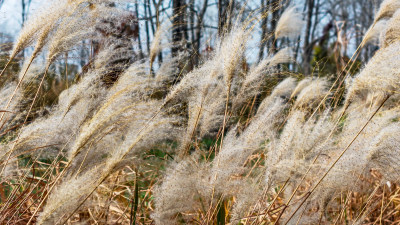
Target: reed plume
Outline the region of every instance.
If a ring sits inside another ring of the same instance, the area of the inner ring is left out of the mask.
[[[381,4],[379,9],[375,16],[374,21],[374,23],[384,18],[389,18],[393,16],[396,11],[400,8],[400,4],[398,1],[394,0],[384,0]]]
[[[299,36],[301,35],[302,30],[305,23],[303,20],[303,18],[302,14],[296,11],[298,9],[294,6],[289,6],[282,14],[279,20],[278,21],[275,31],[275,37],[276,39],[280,38],[287,37],[294,40],[295,39]]]

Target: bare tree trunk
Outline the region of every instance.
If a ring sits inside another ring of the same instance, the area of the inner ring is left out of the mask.
[[[313,28],[311,34],[311,39],[309,40],[314,40],[315,38],[315,34],[317,26],[319,22],[320,16],[319,18],[320,8],[320,0],[317,0],[316,5],[315,3],[315,8],[314,19]]]
[[[21,9],[22,7],[21,14],[21,27],[23,27],[28,16],[29,8],[30,5],[32,0],[21,0]],[[23,59],[25,54],[25,50],[26,49],[22,50],[21,55],[22,55],[22,59]],[[3,2],[1,2],[0,7],[2,3]]]
[[[185,0],[173,0],[173,23],[172,38],[173,42],[172,53],[173,56],[177,56],[179,51],[183,46],[183,42],[187,36],[187,30],[185,20],[186,5]]]
[[[261,33],[262,31],[261,35],[260,46],[258,60],[261,61],[264,56],[264,50],[266,45],[267,31],[268,33],[267,26],[268,22],[269,6],[268,2],[265,1],[267,0],[261,0],[261,8],[263,13],[262,14]]]
[[[273,11],[272,13],[272,17],[270,25],[270,29],[272,32],[275,31],[277,25],[277,21],[279,20],[281,13],[280,6],[279,8],[280,0],[269,0],[270,7]],[[268,49],[270,53],[271,54],[275,54],[277,51],[277,42],[275,37],[271,38],[270,38],[267,44]]]
[[[148,12],[148,16],[147,18],[149,19],[146,19],[150,22],[150,26],[153,36],[154,36],[156,31],[155,30],[155,25],[153,21],[153,16],[151,8],[150,0],[146,0],[146,5],[148,6],[147,8]]]
[[[312,18],[314,9],[314,5],[315,1],[313,0],[307,0],[306,5],[307,3],[307,10],[306,25],[306,29],[304,41],[303,54],[303,66],[304,74],[309,75],[311,70],[310,65],[311,58],[313,46],[309,45],[312,41],[310,40],[312,23]]]
[[[206,11],[208,7],[208,0],[204,0],[202,8],[199,14],[198,15],[196,27],[195,37],[194,46],[195,51],[194,60],[196,65],[200,64],[199,63],[200,47],[202,35],[203,26],[203,22]]]
[[[190,0],[189,4],[189,8],[188,6],[190,13],[189,12],[189,17],[190,35],[191,39],[190,44],[191,45],[190,47],[192,48],[195,41],[195,31],[194,33],[195,25],[195,10],[194,6],[195,2],[194,0]]]
[[[160,21],[159,17],[160,19],[159,13],[160,15],[160,11],[159,9],[161,5],[163,2],[163,0],[159,0],[157,4],[156,0],[153,0],[153,4],[155,8],[156,12],[156,29],[158,30],[160,25]],[[161,64],[163,60],[163,56],[161,50],[158,55],[158,60],[160,64]]]
[[[145,23],[146,37],[146,41],[147,53],[149,56],[150,52],[150,38],[149,23],[147,17],[148,19],[147,11],[147,7],[150,7],[146,4],[144,4],[144,11],[146,20]]]
[[[234,8],[235,2],[234,0],[218,0],[218,32],[219,36],[223,36],[223,34],[229,31],[231,26],[231,21],[232,13]]]
[[[227,5],[228,0],[218,0],[218,32],[220,36],[222,36],[224,32],[224,29],[227,18]]]
[[[22,20],[21,25],[23,26],[25,22],[26,17],[25,12],[26,14],[26,5],[25,0],[21,0],[21,5],[22,9],[21,13],[22,13],[21,17],[22,15]]]
[[[140,29],[138,32],[138,39],[139,55],[139,59],[143,59],[144,57],[142,44],[141,40]],[[135,9],[136,17],[139,18],[139,9],[138,4],[139,3],[135,2]]]
[[[22,9],[21,14],[22,19],[21,22],[21,27],[23,27],[25,22],[26,17],[25,12],[26,14],[26,5],[25,0],[21,0],[21,5]],[[25,51],[23,50],[22,50],[21,54],[22,59],[24,59],[24,55]]]
[[[83,39],[80,52],[80,65],[82,68],[86,65],[88,56],[86,48],[86,43]]]

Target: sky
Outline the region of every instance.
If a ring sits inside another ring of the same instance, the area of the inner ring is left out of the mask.
[[[0,9],[0,32],[6,33],[11,35],[14,37],[16,36],[21,28],[21,24],[22,20],[21,15],[22,8],[21,5],[21,0],[5,0],[3,4]],[[48,2],[45,0],[32,0],[32,2],[30,8],[28,17],[34,13],[43,3],[44,2]]]

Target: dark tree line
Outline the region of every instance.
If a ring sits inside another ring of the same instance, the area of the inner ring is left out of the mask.
[[[279,0],[263,0],[253,1],[233,0],[201,1],[187,0],[172,0],[172,18],[173,23],[172,38],[174,45],[171,50],[175,56],[177,52],[187,50],[193,54],[192,58],[195,65],[198,64],[199,55],[211,47],[205,44],[206,40],[202,39],[206,30],[213,32],[217,35],[222,36],[231,29],[232,19],[242,16],[244,21],[245,16],[260,9],[257,16],[261,18],[259,24],[259,41],[258,60],[276,52],[279,48],[289,45],[295,47],[298,63],[298,70],[307,75],[314,71],[325,73],[332,73],[340,71],[350,61],[351,54],[360,43],[365,32],[372,23],[374,13],[380,4],[380,0],[305,0],[301,1]],[[303,14],[305,25],[302,35],[297,41],[281,40],[275,40],[274,32],[277,22],[284,10],[290,5],[296,3],[297,7]],[[372,44],[363,49],[359,61],[368,61],[377,48]],[[154,15],[147,14],[152,22]],[[208,21],[215,21],[212,26]],[[207,11],[214,13],[205,15]],[[321,69],[315,71],[316,66]],[[160,6],[155,7],[155,2],[153,8],[159,8]],[[208,16],[214,18],[204,18]]]
[[[258,40],[258,49],[253,61],[258,61],[274,53],[279,49],[286,46],[292,46],[295,51],[298,64],[295,65],[296,70],[305,74],[310,74],[314,72],[326,74],[339,72],[350,60],[352,54],[357,46],[361,43],[363,35],[372,23],[374,13],[382,0],[262,0],[139,0],[127,5],[139,22],[139,30],[137,38],[137,54],[139,58],[144,58],[148,55],[153,37],[160,26],[164,26],[166,21],[170,22],[171,26],[167,28],[172,45],[157,55],[157,62],[162,62],[166,55],[170,53],[175,57],[182,52],[188,53],[189,70],[202,62],[202,56],[213,50],[214,41],[218,35],[222,38],[232,27],[233,22],[237,20],[244,21],[250,17],[258,18],[256,27],[255,36]],[[274,34],[279,18],[286,8],[291,5],[296,5],[298,10],[302,12],[305,24],[302,34],[297,40],[280,39],[276,40]],[[365,62],[372,56],[377,47],[371,44],[362,49],[359,60]],[[21,0],[21,20],[23,25],[27,18],[32,0]],[[81,61],[76,64],[84,65],[84,62],[89,55],[84,48],[89,49],[90,41],[82,43]],[[5,1],[0,0],[0,8]]]

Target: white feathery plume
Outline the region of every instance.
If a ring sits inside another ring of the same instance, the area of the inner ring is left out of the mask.
[[[400,40],[399,36],[400,34],[400,11],[399,9],[387,23],[386,29],[384,29],[384,33],[382,35],[383,37],[381,41],[383,47],[387,47],[393,43],[399,40]]]
[[[240,107],[250,98],[257,95],[260,91],[260,89],[264,83],[266,78],[273,72],[273,67],[279,64],[284,63],[289,63],[294,61],[292,48],[288,47],[280,50],[273,56],[269,58],[265,59],[258,63],[255,67],[251,68],[249,72],[246,76],[241,85],[239,92],[233,102],[234,104],[233,108],[236,110]]]
[[[6,115],[3,119],[2,123],[6,124],[11,121],[11,120],[14,116],[18,116],[20,103],[24,98],[23,92],[19,89],[17,91],[17,83],[13,82],[10,82],[6,84],[0,89],[0,110],[6,111],[7,112],[2,112]],[[15,96],[16,100],[11,102],[8,100],[13,96]],[[5,127],[4,127],[0,129],[1,133],[2,132],[4,131]]]
[[[293,77],[289,77],[279,83],[273,90],[273,91],[270,96],[267,97],[267,99],[263,100],[258,109],[258,111],[263,111],[268,110],[272,107],[271,103],[273,102],[273,99],[280,98],[284,99],[285,100],[289,99],[289,98],[296,86],[296,81]]]
[[[270,60],[269,62],[269,66],[273,66],[284,63],[289,63],[294,62],[295,58],[294,57],[294,53],[292,47],[285,47],[277,52]]]
[[[381,4],[379,9],[375,16],[374,21],[374,23],[384,18],[389,18],[393,16],[396,11],[400,8],[400,1],[396,0],[384,0]]]
[[[224,77],[226,84],[228,88],[232,83],[232,81],[235,71],[241,63],[239,62],[243,57],[249,33],[245,28],[241,26],[237,26],[225,37],[221,40],[222,42],[217,50],[216,57],[217,59],[221,60],[222,66],[224,73]]]
[[[174,225],[178,223],[177,218],[178,213],[189,212],[197,213],[197,211],[203,207],[209,207],[209,203],[208,200],[212,194],[212,190],[208,184],[209,165],[204,163],[200,164],[197,161],[198,156],[194,155],[195,156],[190,156],[178,163],[174,162],[170,166],[165,173],[165,176],[161,185],[157,186],[154,193],[155,201],[155,209],[151,216],[155,221],[156,224]]]
[[[294,105],[294,107],[299,108],[307,107],[311,107],[311,108],[317,104],[324,98],[328,91],[327,89],[328,87],[328,83],[326,79],[322,78],[316,78],[307,86],[302,89],[298,95],[296,101]]]
[[[51,9],[47,7],[41,12],[36,13],[34,17],[26,22],[20,33],[16,43],[12,51],[11,56],[15,56],[17,54],[23,49],[32,44],[38,36],[41,31],[46,28],[48,23],[54,23],[54,19],[57,19],[62,12],[68,11],[69,7],[64,0],[57,0],[52,2]]]
[[[399,76],[400,64],[398,59],[400,50],[400,42],[396,42],[385,48],[381,48],[368,63],[364,69],[352,80],[351,85],[348,90],[348,93],[346,99],[347,102],[352,101],[356,97],[366,98],[367,94],[372,92],[379,93],[383,95],[388,95],[396,93],[400,85],[400,80]]]
[[[173,117],[165,117],[161,115],[153,118],[152,112],[158,109],[161,105],[161,101],[142,100],[140,94],[133,98],[131,94],[142,88],[142,85],[133,85],[130,87],[125,86],[121,88],[116,88],[112,91],[103,105],[91,119],[87,121],[81,130],[80,134],[75,143],[69,151],[70,173],[64,181],[59,187],[60,190],[73,189],[72,184],[82,182],[88,183],[79,188],[72,199],[61,191],[54,191],[50,197],[55,200],[46,205],[39,219],[39,224],[53,224],[60,219],[65,219],[64,215],[69,215],[86,196],[91,194],[92,191],[106,179],[109,174],[122,167],[127,164],[136,162],[137,154],[147,149],[153,148],[157,143],[168,138],[174,138],[175,132],[172,124],[178,121]],[[127,77],[131,74],[125,74]],[[124,160],[127,158],[131,160]]]
[[[388,21],[386,20],[380,20],[376,23],[371,25],[371,27],[369,28],[364,36],[362,44],[362,46],[364,46],[369,43],[376,44],[374,45],[379,45],[380,41],[379,40],[381,36],[382,32],[384,32],[388,24]]]
[[[228,191],[234,184],[228,179],[236,173],[240,173],[243,169],[243,164],[250,155],[263,147],[263,142],[267,142],[277,135],[278,131],[276,126],[282,122],[281,114],[288,106],[285,101],[288,99],[295,86],[295,79],[291,78],[287,78],[278,85],[274,90],[271,95],[264,99],[251,122],[239,136],[236,135],[237,130],[233,129],[229,131],[223,142],[224,143],[221,150],[214,160],[214,162],[211,169],[212,175],[210,179],[214,180],[213,184],[222,194]]]
[[[165,35],[163,25],[159,25],[154,36],[150,47],[150,51],[149,56],[151,66],[152,65],[158,53],[161,52],[164,46],[161,45],[161,42]]]
[[[302,14],[296,11],[298,9],[294,6],[289,6],[282,14],[277,24],[275,32],[275,37],[276,39],[284,37],[287,37],[291,39],[296,39],[299,35],[300,37],[305,22],[304,22]]]
[[[291,96],[291,98],[292,98],[298,95],[303,89],[311,84],[312,80],[312,78],[308,77],[305,78],[299,82],[298,83],[296,87]]]
[[[243,164],[249,156],[262,147],[262,142],[276,135],[277,131],[275,125],[279,122],[278,118],[282,112],[286,107],[283,100],[279,98],[267,99],[263,101],[269,101],[270,106],[268,109],[259,111],[251,123],[239,137],[236,137],[236,129],[232,129],[226,136],[221,150],[214,160],[213,166],[212,166],[210,178],[213,185],[215,187],[223,193],[230,189],[230,185],[232,185],[229,180],[231,176],[241,172]]]
[[[291,47],[287,47],[278,51],[275,55],[270,58],[265,59],[260,62],[257,66],[251,69],[248,75],[246,75],[246,78],[243,83],[244,83],[243,86],[247,86],[251,83],[257,82],[261,82],[259,78],[264,76],[263,72],[267,69],[276,65],[284,63],[289,63],[294,61],[292,48]]]
[[[76,45],[79,41],[84,39],[90,37],[94,38],[94,19],[91,15],[90,11],[86,8],[81,8],[70,16],[62,21],[59,28],[54,34],[51,39],[49,43],[49,51],[47,56],[48,64],[52,63],[59,55],[71,49],[72,46]],[[87,28],[83,30],[79,28],[87,26]]]
[[[386,127],[382,129],[372,142],[370,151],[368,155],[368,161],[372,164],[371,167],[377,169],[389,180],[398,181],[399,179],[400,169],[399,171],[400,165],[399,150],[400,140],[399,135],[395,135],[400,131],[400,127],[398,122],[395,122]]]

